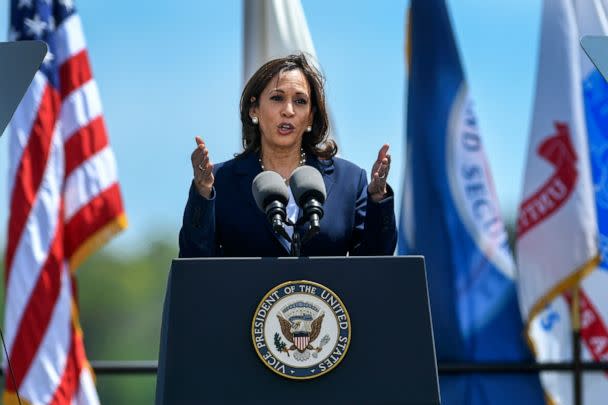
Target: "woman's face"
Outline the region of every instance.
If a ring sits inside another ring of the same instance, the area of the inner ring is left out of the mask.
[[[259,120],[259,126],[261,134],[261,146],[266,149],[283,148],[288,149],[301,146],[302,138],[307,126],[311,126],[313,121],[313,114],[310,95],[311,90],[303,73],[298,69],[280,72],[271,79],[266,87],[259,96],[258,105],[250,109],[250,116],[257,116]]]

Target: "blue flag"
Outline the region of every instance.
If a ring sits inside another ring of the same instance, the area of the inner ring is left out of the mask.
[[[601,264],[600,269],[608,271],[608,143],[608,84],[596,68],[592,68],[584,72],[583,85],[583,95],[586,118],[586,123],[590,154],[590,158],[595,189],[595,196],[601,258]]]
[[[522,335],[523,327],[518,304],[515,282],[515,268],[478,127],[444,0],[411,0],[409,20],[408,50],[409,70],[407,102],[407,157],[399,242],[399,254],[420,254],[425,256],[438,362],[527,362],[533,360]],[[495,374],[440,375],[440,389],[443,404],[544,404],[543,393],[537,375]]]

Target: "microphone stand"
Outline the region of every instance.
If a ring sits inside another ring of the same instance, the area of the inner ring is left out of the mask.
[[[300,236],[294,226],[293,238],[292,236],[291,241],[291,245],[290,256],[293,257],[300,257],[301,247],[302,244]]]
[[[301,249],[302,245],[310,240],[314,236],[320,231],[319,227],[311,224],[303,238],[297,230],[296,224],[300,224],[300,220],[298,223],[293,223],[291,220],[287,219],[285,224],[293,227],[293,233],[291,238],[289,236],[281,223],[281,227],[273,226],[274,231],[279,235],[283,237],[290,242],[290,257],[300,257],[301,253]]]
[[[290,257],[300,257],[301,253],[301,247],[303,242],[306,242],[319,231],[318,225],[315,232],[311,232],[314,226],[310,226],[308,231],[303,240],[297,231],[296,224],[287,218],[283,220],[285,213],[285,205],[278,201],[275,201],[266,207],[266,216],[270,223],[274,233],[290,242]],[[291,238],[286,231],[284,225],[288,225],[293,227],[293,234]]]

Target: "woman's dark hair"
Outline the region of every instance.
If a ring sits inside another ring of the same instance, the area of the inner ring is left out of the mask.
[[[266,63],[258,69],[248,81],[242,93],[240,104],[240,114],[242,125],[242,142],[244,150],[238,157],[259,151],[261,143],[259,126],[251,123],[250,108],[258,105],[261,93],[275,76],[281,72],[299,69],[305,76],[311,90],[311,108],[314,113],[312,131],[304,134],[302,141],[302,146],[306,153],[312,154],[322,159],[329,159],[336,155],[338,147],[334,141],[328,138],[329,121],[324,94],[324,80],[322,75],[314,66],[309,63],[304,54],[298,54],[272,60]]]

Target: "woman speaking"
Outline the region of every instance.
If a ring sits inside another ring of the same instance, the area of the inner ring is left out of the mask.
[[[396,233],[393,192],[387,182],[391,159],[386,144],[381,147],[371,170],[371,180],[368,185],[365,171],[352,163],[336,157],[337,144],[327,136],[329,123],[323,86],[323,77],[301,54],[273,60],[266,63],[253,75],[244,88],[240,103],[243,151],[231,160],[213,165],[210,152],[201,138],[196,137],[197,146],[190,158],[194,176],[185,210],[179,237],[180,257],[276,257],[289,255],[289,241],[274,233],[264,213],[258,209],[251,191],[253,178],[263,171],[270,170],[279,174],[288,185],[292,171],[301,166],[308,165],[317,169],[322,176],[326,191],[323,216],[320,223],[320,232],[301,247],[301,256],[380,255],[393,255],[396,243]],[[285,211],[294,224],[301,213],[291,195]],[[299,224],[293,232],[300,232]]]

